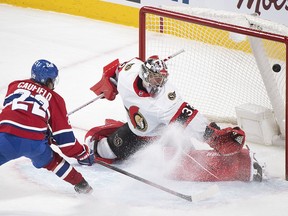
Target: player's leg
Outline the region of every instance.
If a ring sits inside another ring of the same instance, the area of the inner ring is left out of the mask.
[[[15,136],[5,133],[0,133],[0,166],[5,163],[9,161],[17,158],[20,157],[18,152],[16,152],[15,148],[14,144],[13,146]],[[15,144],[18,145],[18,143]],[[17,150],[17,147],[16,148]]]
[[[127,122],[126,124],[116,121],[108,120],[105,125],[96,127],[89,130],[85,137],[86,137],[85,141],[89,146],[93,146],[95,155],[97,160],[101,160],[107,163],[112,163],[116,158],[121,160],[127,158],[134,153],[149,141],[149,139],[143,138],[135,135],[129,128]]]
[[[125,123],[118,121],[117,121],[110,119],[105,120],[105,125],[103,125],[92,128],[86,133],[85,138],[85,143],[94,151],[95,159],[96,160],[100,160],[110,164],[114,162],[114,160],[118,158],[117,157],[113,152],[110,147],[107,141],[107,137],[117,130],[119,128]]]
[[[53,156],[51,161],[42,168],[44,168],[54,173],[60,178],[69,183],[73,185],[76,192],[81,193],[91,193],[93,190],[91,186],[88,183],[83,177],[81,173],[80,173],[68,162],[57,153],[52,151]]]
[[[151,142],[152,138],[146,137],[140,137],[134,134],[130,129],[128,125],[128,123],[126,123],[109,136],[108,135],[107,142],[111,149],[118,159],[126,159],[143,147],[147,145],[147,144]]]
[[[40,141],[32,141],[24,140],[22,145],[27,145],[28,141],[30,144],[30,150],[25,153],[25,156],[31,159],[33,164],[37,168],[44,168],[55,173],[58,177],[71,184],[74,185],[74,189],[79,193],[89,193],[93,191],[92,187],[91,187],[83,177],[81,173],[80,173],[68,162],[61,156],[57,153],[53,151],[47,141],[48,140]]]
[[[19,137],[10,134],[4,133],[0,133],[0,165],[1,165],[11,160],[24,156],[31,159],[33,165],[37,168],[45,168],[55,173],[59,177],[75,186],[75,190],[80,193],[87,193],[93,190],[92,189],[79,172],[78,172],[65,160],[61,156],[56,153],[52,151],[51,147],[48,145],[47,140],[32,140]]]

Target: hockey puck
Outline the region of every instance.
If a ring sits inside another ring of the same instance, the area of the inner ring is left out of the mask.
[[[274,64],[272,68],[273,71],[277,73],[280,72],[281,68],[282,67],[278,64]]]

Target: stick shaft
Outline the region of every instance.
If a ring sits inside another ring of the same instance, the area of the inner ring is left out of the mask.
[[[91,100],[77,108],[67,114],[68,116],[76,112],[90,104],[103,97],[103,93],[101,94],[95,98]]]
[[[94,102],[104,96],[103,95],[102,93],[101,95],[100,95],[88,102],[79,107],[72,111],[67,114],[68,116],[76,112],[90,104]],[[162,61],[167,61],[172,58],[180,54],[186,50],[182,49],[177,52],[169,56]]]
[[[192,197],[188,195],[183,194],[172,190],[157,184],[141,177],[135,175],[126,171],[116,167],[108,164],[102,161],[96,160],[95,159],[95,163],[97,163],[105,167],[113,170],[122,174],[130,177],[137,180],[142,182],[153,187],[161,190],[176,196],[186,200],[192,202]]]
[[[184,52],[186,50],[182,49],[177,52],[169,56],[163,60],[165,62],[178,55]]]

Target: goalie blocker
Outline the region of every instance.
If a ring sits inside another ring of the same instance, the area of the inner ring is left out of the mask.
[[[182,152],[180,156],[177,153],[177,160],[173,169],[169,172],[168,177],[175,180],[196,181],[250,181],[254,180],[258,181],[262,181],[262,169],[259,164],[253,161],[253,154],[247,149],[242,149],[244,142],[244,133],[238,128],[231,128],[221,129],[212,123],[207,128],[204,136],[205,140],[209,142],[211,147],[216,148],[213,150],[196,150],[192,149],[187,152]],[[153,140],[150,138],[143,138],[136,136],[131,132],[129,134],[133,136],[127,136],[127,131],[130,128],[122,122],[111,120],[106,120],[105,125],[95,127],[89,130],[85,137],[85,142],[94,149],[95,160],[100,160],[110,164],[117,160],[122,160],[127,158],[139,149]],[[163,150],[165,158],[168,162],[175,159],[177,149],[166,146]],[[111,156],[109,157],[101,157],[103,154]],[[225,143],[227,144],[228,150],[225,150]]]

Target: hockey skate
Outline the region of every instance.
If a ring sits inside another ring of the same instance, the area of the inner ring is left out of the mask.
[[[80,194],[89,194],[93,192],[93,189],[83,177],[83,180],[79,183],[74,186],[75,191]]]
[[[253,162],[254,173],[253,176],[253,181],[262,182],[263,178],[263,170],[259,163],[257,162]]]

